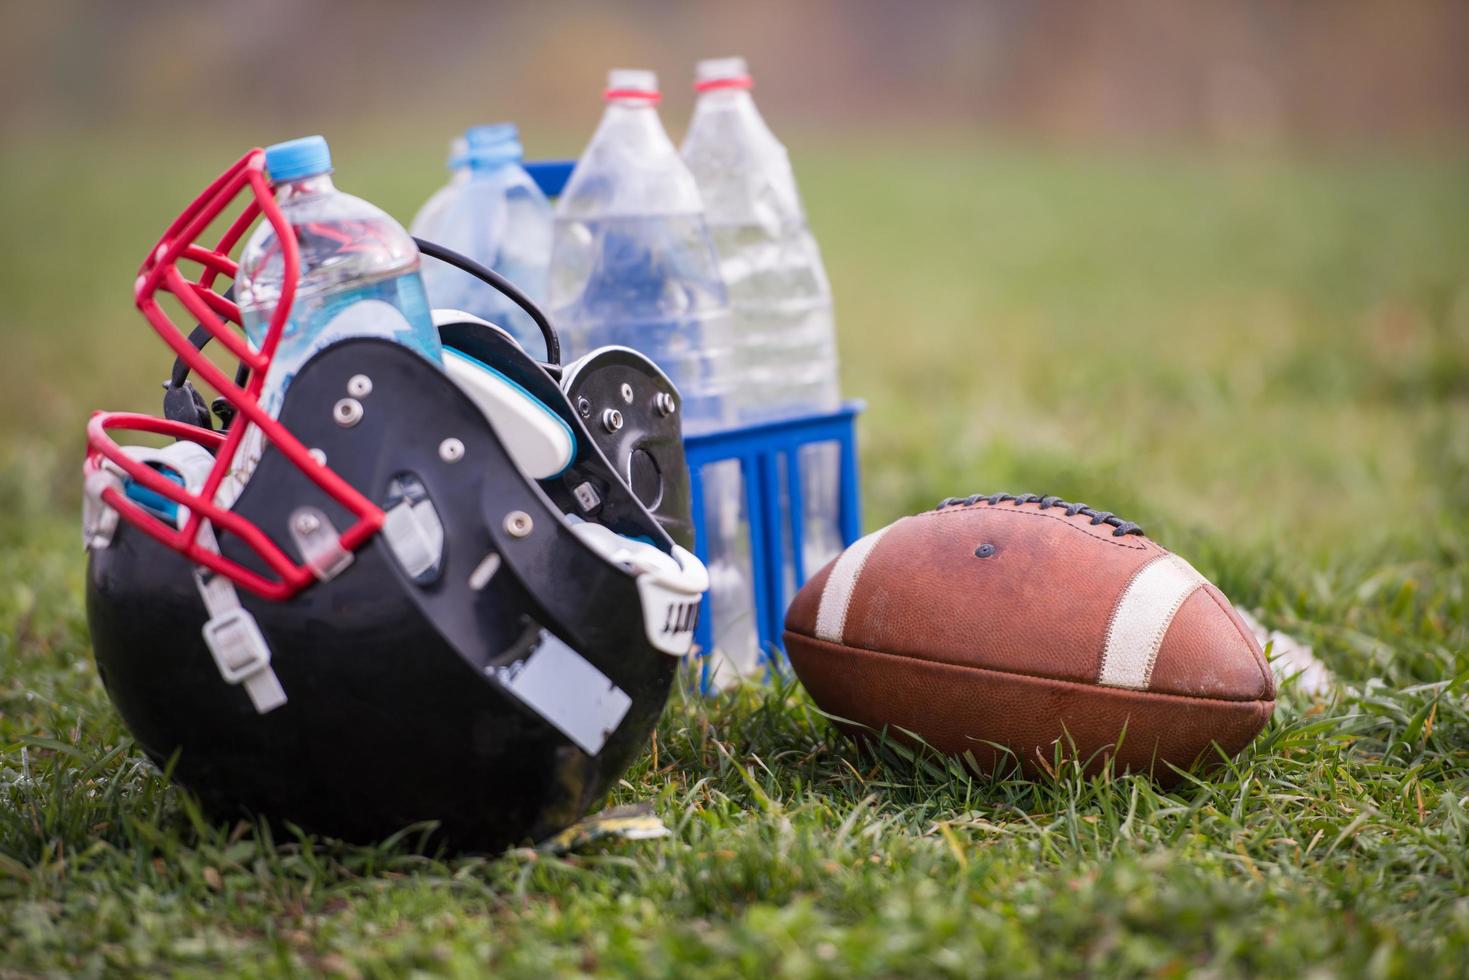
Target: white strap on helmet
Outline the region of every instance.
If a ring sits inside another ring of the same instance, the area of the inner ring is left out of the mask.
[[[286,695],[270,665],[271,652],[253,615],[241,603],[232,581],[196,565],[194,572],[195,584],[209,617],[201,633],[225,682],[244,686],[257,712],[263,715],[286,702]],[[100,498],[107,486],[124,493],[126,472],[105,459],[101,467],[88,473],[84,485],[83,541],[90,550],[109,547],[118,522],[118,513]],[[185,488],[196,494],[203,486],[216,458],[197,443],[181,440],[160,449],[137,446],[122,447],[130,457],[144,463],[174,471],[183,478]],[[217,554],[220,550],[210,522],[202,522],[198,540],[205,549]],[[181,528],[189,518],[189,509],[179,505],[176,521]]]
[[[124,490],[124,480],[120,470],[108,461],[104,460],[101,466],[94,469],[89,468],[84,475],[82,529],[83,544],[86,550],[103,550],[110,546],[119,521],[118,512],[103,501],[102,495],[105,490],[111,488],[120,493]]]
[[[203,638],[213,657],[222,677],[228,684],[244,686],[258,714],[264,714],[286,703],[286,694],[270,664],[271,652],[254,616],[241,605],[236,589],[229,578],[196,566],[194,572],[196,587],[210,617],[202,629]],[[218,553],[217,540],[208,521],[201,525],[199,541],[206,549]]]
[[[602,525],[570,518],[571,527],[581,540],[608,561],[635,574],[649,642],[658,650],[680,658],[691,650],[700,602],[709,585],[708,570],[697,557],[675,544],[671,555],[646,542],[625,537]]]

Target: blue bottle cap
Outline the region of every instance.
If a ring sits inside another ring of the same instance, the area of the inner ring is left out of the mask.
[[[488,167],[510,162],[519,162],[523,157],[523,149],[515,124],[507,122],[469,127],[465,135],[470,166]]]
[[[266,167],[273,183],[281,183],[332,172],[330,151],[326,141],[321,135],[313,135],[275,144],[266,148]]]

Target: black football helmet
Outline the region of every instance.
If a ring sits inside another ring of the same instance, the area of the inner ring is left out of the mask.
[[[262,409],[258,395],[289,313],[294,290],[285,290],[258,351],[245,342],[226,284],[236,269],[228,254],[259,215],[275,226],[292,283],[298,259],[296,238],[274,202],[259,150],[253,150],[217,179],[172,225],[145,261],[135,287],[137,306],[178,357],[166,388],[164,417],[99,412],[90,420],[84,473],[87,613],[99,672],[116,707],[146,753],[217,813],[249,813],[354,841],[376,840],[419,821],[437,821],[437,839],[457,849],[485,850],[542,838],[576,821],[643,748],[665,703],[680,657],[688,652],[707,573],[691,552],[689,479],[681,442],[679,393],[655,365],[629,349],[601,349],[562,369],[555,333],[542,314],[496,275],[427,242],[421,248],[506,288],[542,326],[548,362],[537,362],[500,329],[462,313],[435,311],[446,354],[443,368],[390,341],[358,337],[322,349],[295,375],[277,419]],[[240,493],[226,504],[221,490],[248,427],[263,434],[267,446]],[[158,302],[169,293],[200,325],[187,336]],[[173,439],[163,447],[118,444],[118,431]],[[238,363],[232,376],[202,352],[211,339]],[[215,246],[199,240],[222,214],[231,223]],[[216,390],[212,416],[190,375]]]

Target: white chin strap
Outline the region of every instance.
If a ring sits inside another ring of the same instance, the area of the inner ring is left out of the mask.
[[[688,654],[692,646],[700,601],[710,585],[707,569],[697,557],[676,544],[671,555],[648,543],[622,536],[602,525],[570,518],[572,531],[586,544],[609,562],[635,574],[644,616],[646,633],[651,644],[661,652],[680,657]]]
[[[233,582],[198,565],[194,569],[195,584],[209,617],[201,633],[226,683],[243,686],[258,713],[264,714],[286,703],[286,695],[270,664],[271,652],[253,615],[241,605]],[[216,459],[201,446],[185,439],[159,449],[137,446],[123,447],[127,454],[138,461],[178,473],[191,493],[199,493]],[[117,513],[101,501],[100,492],[109,485],[123,493],[126,474],[116,465],[106,462],[89,476],[85,489],[84,537],[89,548],[107,548],[117,523]],[[218,554],[218,544],[209,521],[202,522],[198,541],[204,547]],[[182,527],[191,513],[186,507],[178,506],[177,525]]]

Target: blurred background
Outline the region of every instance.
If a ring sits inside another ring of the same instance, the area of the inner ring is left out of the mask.
[[[751,61],[786,127],[880,132],[891,125],[1085,141],[1192,141],[1214,146],[1370,145],[1391,138],[1443,144],[1469,125],[1469,12],[1461,2],[1428,3],[1126,0],[1116,3],[813,0],[795,4],[766,0],[736,4],[663,2],[526,4],[474,2],[416,4],[298,0],[96,3],[10,4],[0,78],[10,96],[0,112],[8,130],[66,132],[101,127],[189,141],[206,125],[239,131],[377,124],[394,131],[510,113],[544,130],[580,132],[594,116],[597,90],[607,66],[651,66],[664,74],[670,118],[687,113],[692,59],[716,51],[740,51]]]
[[[597,123],[607,68],[654,67],[664,86],[663,120],[677,141],[688,117],[694,60],[738,53],[750,60],[758,105],[791,152],[835,288],[845,389],[870,403],[862,428],[869,526],[954,494],[1001,490],[1058,493],[1188,534],[1287,540],[1293,555],[1440,549],[1469,491],[1469,5],[1446,2],[928,2],[340,3],[317,0],[5,3],[0,45],[0,337],[0,535],[23,547],[50,526],[73,534],[84,419],[93,407],[157,409],[168,356],[131,306],[130,284],[146,249],[196,191],[249,147],[318,131],[332,141],[339,185],[406,220],[443,180],[447,140],[471,122],[517,121],[530,157],[575,156]]]

